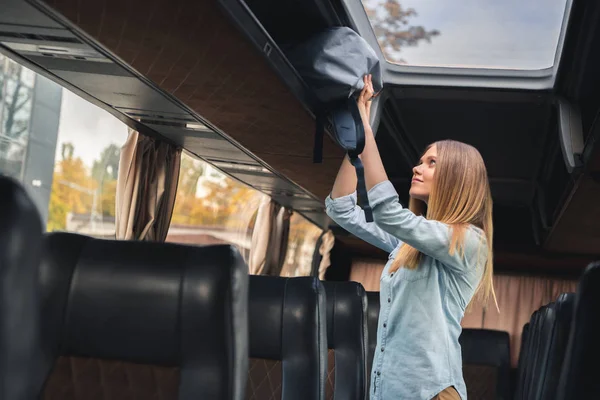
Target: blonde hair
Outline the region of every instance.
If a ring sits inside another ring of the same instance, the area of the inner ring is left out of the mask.
[[[493,232],[492,209],[493,205],[486,167],[478,150],[467,144],[450,140],[436,142],[428,146],[426,151],[436,145],[437,157],[433,183],[427,206],[423,201],[414,198],[410,199],[409,208],[414,214],[424,216],[428,219],[442,222],[451,226],[452,232],[448,254],[453,255],[457,252],[461,257],[464,253],[464,242],[466,230],[472,225],[482,229],[487,240],[487,257],[482,278],[477,288],[474,296],[485,306],[491,294],[497,306],[493,283]],[[390,268],[391,273],[402,267],[409,269],[417,269],[422,257],[422,252],[404,243],[399,250]]]

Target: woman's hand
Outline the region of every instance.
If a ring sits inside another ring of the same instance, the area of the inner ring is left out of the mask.
[[[372,75],[367,75],[363,77],[364,83],[364,87],[359,96],[357,101],[359,110],[363,119],[363,123],[368,126],[370,125],[370,112],[373,96],[374,98],[374,90],[372,82]]]

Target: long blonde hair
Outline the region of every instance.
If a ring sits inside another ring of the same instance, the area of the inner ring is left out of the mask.
[[[474,296],[485,306],[491,294],[497,306],[493,283],[493,228],[492,211],[493,205],[486,167],[478,150],[467,144],[450,140],[436,142],[428,146],[426,151],[436,145],[437,156],[433,182],[427,206],[423,201],[414,198],[410,199],[409,208],[414,214],[424,216],[428,219],[442,222],[451,226],[452,232],[448,254],[452,255],[456,252],[462,256],[464,252],[464,241],[466,231],[471,224],[482,229],[487,240],[487,257],[482,278],[477,288]],[[417,268],[422,258],[422,253],[407,244],[403,244],[389,269],[392,273],[401,267],[411,269]]]

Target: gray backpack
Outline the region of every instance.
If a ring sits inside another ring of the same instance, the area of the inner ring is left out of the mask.
[[[368,43],[352,29],[345,27],[329,28],[285,52],[288,58],[320,103],[316,112],[316,127],[314,153],[314,162],[322,162],[323,138],[326,124],[337,143],[346,151],[357,173],[358,183],[358,196],[368,223],[373,221],[366,190],[363,165],[358,157],[364,149],[365,137],[364,129],[357,105],[356,100],[364,86],[363,77],[371,73],[375,92],[381,91],[383,87],[381,68],[378,56]]]

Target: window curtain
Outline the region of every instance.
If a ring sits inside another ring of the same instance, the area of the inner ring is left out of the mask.
[[[266,274],[273,276],[280,276],[285,259],[288,244],[292,211],[278,204],[275,204],[275,217],[270,236],[269,243],[269,249],[267,257],[268,260]]]
[[[259,275],[273,275],[278,276],[283,264],[288,241],[291,212],[287,209],[274,202],[271,198],[266,197],[262,200],[258,209],[253,231],[249,259],[249,270],[250,274]]]
[[[578,280],[566,280],[547,277],[523,276],[497,274],[494,278],[494,286],[500,311],[499,314],[492,299],[484,310],[483,305],[474,303],[465,314],[461,324],[464,328],[487,329],[506,331],[510,334],[511,360],[513,367],[517,366],[523,326],[529,321],[533,312],[542,306],[556,300],[561,293],[576,292]],[[386,262],[381,260],[356,260],[352,265],[350,280],[360,282],[367,291],[379,291],[380,277]]]
[[[534,311],[547,304],[556,300],[559,295],[563,293],[576,292],[578,280],[567,280],[543,277],[504,275],[495,275],[494,280],[494,286],[496,293],[500,312],[498,312],[491,299],[485,311],[481,305],[474,305],[473,309],[465,315],[462,324],[464,328],[480,328],[506,331],[510,334],[511,356],[511,362],[513,367],[517,366],[523,326],[529,321]]]
[[[385,261],[379,260],[358,259],[352,263],[352,265],[349,280],[361,283],[366,291],[373,291],[377,292],[380,291],[380,280],[381,274],[385,266]]]
[[[333,233],[330,229],[321,236],[318,252],[320,256],[320,261],[318,267],[318,276],[320,280],[325,280],[325,275],[327,270],[331,264],[331,251],[333,247],[335,242],[335,238]]]
[[[181,155],[181,149],[164,142],[143,135],[129,128],[129,135],[127,141],[121,149],[116,197],[116,238],[123,240],[135,240],[164,242],[167,236],[174,205],[179,175]]]

